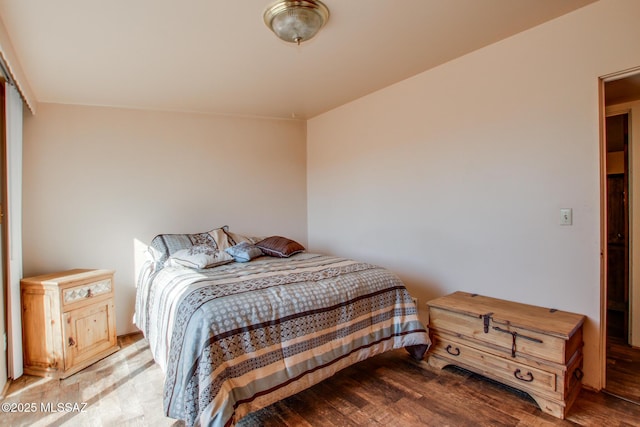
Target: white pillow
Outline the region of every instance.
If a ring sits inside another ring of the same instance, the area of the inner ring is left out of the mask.
[[[167,264],[171,266],[181,266],[198,269],[210,268],[234,261],[234,257],[222,250],[218,250],[214,247],[209,245],[196,245],[189,248],[180,250],[171,255],[167,261]]]

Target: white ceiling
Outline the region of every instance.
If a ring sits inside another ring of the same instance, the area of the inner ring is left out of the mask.
[[[65,103],[287,118],[309,118],[396,82],[564,14],[595,0],[325,0],[331,15],[328,23],[315,38],[298,47],[278,40],[264,25],[262,13],[271,0],[122,0],[97,1],[76,0],[0,0],[0,14],[25,73],[38,102]]]

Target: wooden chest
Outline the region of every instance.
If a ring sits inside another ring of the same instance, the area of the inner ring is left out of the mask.
[[[535,400],[543,411],[563,419],[580,390],[582,374],[582,350],[583,342],[582,327],[585,317],[578,314],[512,302],[464,292],[456,292],[429,302],[429,327],[434,343],[428,355],[429,365],[439,368],[452,364],[472,371],[526,392]]]
[[[24,372],[31,375],[64,378],[115,352],[119,349],[116,338],[113,277],[114,272],[109,270],[83,270],[78,269],[28,278],[21,280]]]

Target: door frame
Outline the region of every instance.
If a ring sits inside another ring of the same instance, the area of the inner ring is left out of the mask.
[[[631,113],[630,109],[621,108],[617,110],[607,109],[605,102],[605,83],[625,78],[633,75],[640,74],[640,67],[629,69],[599,77],[599,118],[600,124],[599,128],[600,176],[600,194],[601,198],[600,209],[600,246],[601,250],[600,265],[601,276],[600,303],[600,355],[601,389],[606,388],[607,354],[607,293],[608,285],[607,281],[608,273],[607,224],[608,217],[607,206],[608,197],[606,161],[607,157],[606,136],[606,116],[628,113],[630,118],[629,129],[631,125]],[[629,223],[628,244],[629,257],[628,261],[629,299],[629,319],[632,315],[633,284],[631,279],[633,278],[633,236],[632,229],[633,187],[632,183],[633,171],[630,164],[625,166],[629,173],[627,190]],[[629,164],[633,152],[632,142],[628,145]],[[630,328],[632,322],[628,320]],[[630,142],[633,141],[630,135]]]
[[[7,155],[6,136],[5,79],[0,77],[0,161],[2,164],[0,168],[0,173],[2,176],[0,180],[0,275],[2,290],[2,314],[0,332],[0,349],[5,354],[1,359],[0,368],[5,373],[0,377],[3,381],[0,388],[0,397],[4,397],[11,382],[9,371],[9,365],[8,324],[9,309],[8,305],[9,295],[8,289],[9,285],[6,263],[6,257],[8,253],[8,246],[6,242],[7,230],[7,223],[5,215],[5,210],[8,206],[7,199],[7,188],[8,178],[6,172],[6,163]]]

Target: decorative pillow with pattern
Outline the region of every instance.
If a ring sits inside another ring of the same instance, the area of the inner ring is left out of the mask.
[[[224,226],[207,232],[191,234],[160,234],[154,237],[149,246],[149,251],[158,269],[162,267],[169,257],[178,251],[198,245],[206,245],[213,246],[214,248],[223,250],[230,246],[226,233],[228,226]]]
[[[263,252],[256,246],[245,241],[238,244],[228,248],[224,250],[234,258],[236,262],[247,262],[255,258],[263,255]]]
[[[279,236],[272,236],[254,244],[266,255],[276,257],[285,258],[305,250],[304,246],[303,246],[297,242],[287,238]]]
[[[190,268],[201,269],[210,268],[232,262],[234,259],[231,255],[210,245],[197,245],[189,248],[180,250],[171,255],[165,265],[176,266],[181,266]]]
[[[225,233],[231,246],[234,246],[243,242],[246,242],[252,245],[261,240],[265,237],[257,237],[247,236],[236,233],[226,230],[225,229]]]

